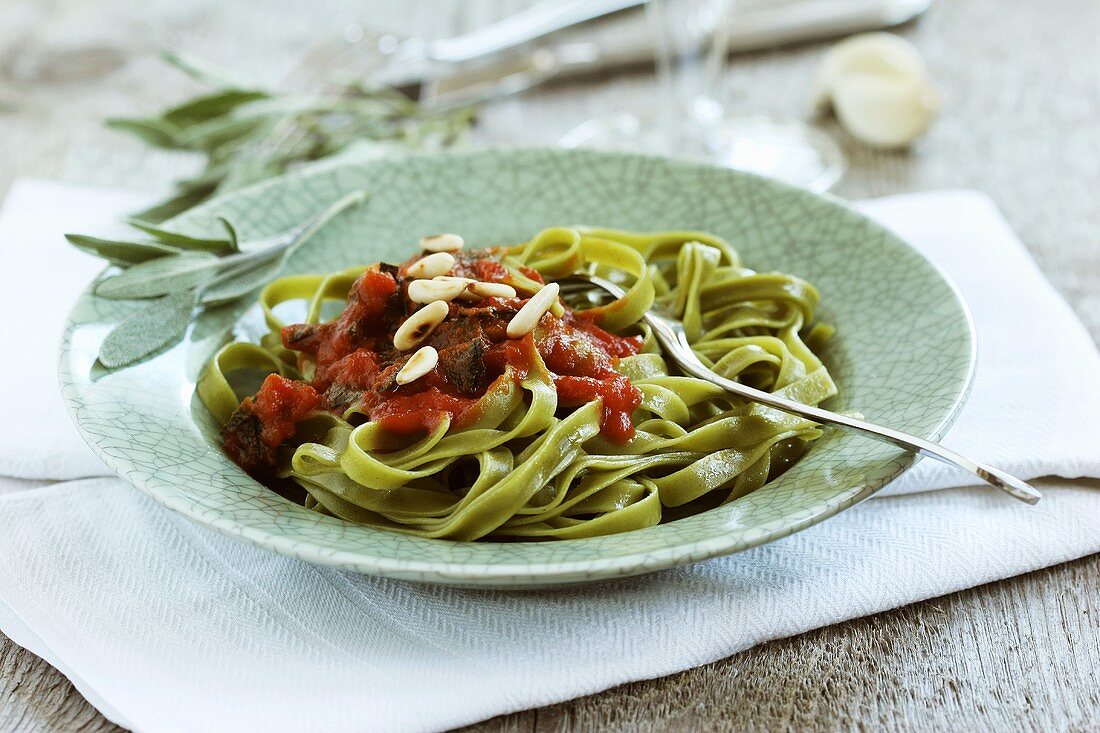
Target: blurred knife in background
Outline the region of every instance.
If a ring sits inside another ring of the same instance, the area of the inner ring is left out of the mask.
[[[564,29],[547,36],[549,28],[524,22],[513,26],[525,35],[510,38],[507,18],[493,34],[497,42],[491,51],[450,61],[419,59],[417,63],[389,63],[373,72],[372,80],[399,88],[411,97],[433,107],[451,108],[516,93],[549,81],[649,65],[653,63],[652,37],[639,10],[629,11],[630,6],[645,4],[639,0],[605,0],[587,5],[587,18],[558,26]],[[899,25],[920,16],[930,5],[932,0],[739,0],[726,20],[730,51],[734,53],[834,37]],[[460,38],[436,41],[456,49],[474,48]],[[555,4],[539,3],[551,9]],[[574,3],[558,3],[561,8]]]

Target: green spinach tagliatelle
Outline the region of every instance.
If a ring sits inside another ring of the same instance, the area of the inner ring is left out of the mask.
[[[353,408],[342,416],[319,412],[299,425],[294,447],[286,448],[277,473],[305,488],[308,508],[357,523],[425,537],[459,540],[593,537],[647,527],[728,501],[758,489],[797,459],[821,433],[816,424],[739,399],[707,381],[680,375],[671,367],[641,318],[656,302],[683,320],[696,355],[719,374],[812,405],[836,394],[835,384],[811,347],[828,337],[830,328],[812,323],[819,295],[812,285],[790,274],[755,272],[744,267],[736,251],[722,239],[700,232],[635,233],[606,229],[557,227],[544,230],[528,242],[498,250],[512,283],[529,291],[531,281],[520,268],[535,269],[547,282],[584,271],[620,281],[629,289],[624,298],[600,305],[599,325],[616,334],[640,334],[645,338],[639,354],[620,359],[615,367],[641,392],[641,406],[633,413],[634,437],[620,445],[600,435],[600,402],[560,410],[552,376],[537,354],[525,377],[506,370],[479,400],[473,422],[456,427],[445,420],[432,433],[400,440]],[[298,354],[282,347],[276,305],[297,299],[308,302],[307,323],[320,323],[325,301],[344,299],[363,267],[325,275],[294,275],[275,280],[260,295],[270,332],[259,344],[231,343],[220,351],[199,381],[199,396],[222,424],[241,402],[225,376],[239,369],[260,370],[298,379]]]

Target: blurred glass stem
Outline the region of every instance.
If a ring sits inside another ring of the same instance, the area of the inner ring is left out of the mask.
[[[559,143],[567,147],[580,146],[629,150],[703,160],[725,166],[771,176],[812,190],[825,191],[838,181],[844,169],[843,155],[830,137],[797,120],[779,120],[764,116],[732,116],[724,108],[722,102],[734,0],[648,0],[647,12],[656,64],[657,93],[645,116],[621,112],[587,121],[562,137]]]
[[[720,93],[728,41],[727,24],[720,21],[732,10],[733,0],[648,0],[647,16],[654,45],[657,79],[662,101],[658,106],[659,123],[668,140],[697,146],[703,143],[701,130],[722,117],[723,107],[716,95]]]

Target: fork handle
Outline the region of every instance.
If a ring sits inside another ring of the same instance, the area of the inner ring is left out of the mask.
[[[1041,499],[1043,494],[1029,484],[1003,471],[975,461],[943,446],[920,437],[853,417],[796,402],[742,384],[718,375],[698,361],[682,333],[676,333],[660,320],[646,318],[659,337],[671,339],[679,349],[668,349],[671,357],[681,369],[696,377],[712,382],[736,395],[785,412],[801,416],[818,423],[832,425],[860,433],[866,436],[939,461],[966,471],[1017,499],[1033,505]]]

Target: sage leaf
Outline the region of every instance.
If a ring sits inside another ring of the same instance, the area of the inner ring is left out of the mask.
[[[216,184],[210,184],[200,187],[182,188],[179,193],[151,207],[132,214],[130,219],[157,224],[170,219],[190,209],[209,198],[216,190]]]
[[[217,306],[235,300],[278,276],[287,258],[340,213],[367,200],[369,193],[363,189],[345,195],[298,225],[268,239],[268,247],[231,258],[237,262],[233,267],[220,274],[200,288],[200,300],[203,305]],[[222,221],[232,230],[232,226],[227,220]]]
[[[366,189],[360,189],[346,194],[322,210],[316,213],[297,226],[287,230],[273,239],[284,241],[280,246],[287,248],[288,253],[292,253],[304,244],[333,219],[344,211],[359,205],[368,200],[370,194]]]
[[[140,138],[147,143],[156,147],[167,149],[178,149],[180,145],[180,132],[177,128],[161,119],[109,118],[103,123],[109,128],[130,133]]]
[[[473,121],[470,109],[430,111],[397,90],[344,79],[336,89],[325,93],[285,93],[240,83],[204,61],[185,55],[163,54],[164,60],[203,83],[211,85],[212,89],[163,111],[151,118],[111,120],[110,126],[133,133],[151,145],[171,149],[201,152],[207,160],[198,177],[178,183],[175,192],[166,200],[133,216],[149,223],[161,223],[216,195],[284,174],[310,162],[335,156],[363,141],[385,142],[402,153],[435,149],[457,143]]]
[[[172,252],[134,264],[121,273],[99,283],[95,290],[96,295],[104,298],[135,299],[158,298],[122,321],[107,337],[101,346],[99,360],[105,368],[113,369],[128,365],[179,339],[186,331],[196,305],[219,306],[236,300],[276,278],[290,255],[339,213],[368,199],[368,192],[362,190],[348,193],[301,223],[271,237],[251,242],[251,250],[220,256],[209,251],[183,250],[164,242],[139,243],[105,240],[68,234],[71,243],[104,256],[144,256],[149,248],[167,248]],[[227,248],[239,245],[236,229],[228,219],[220,218],[227,233],[227,240],[204,240],[144,222],[132,222],[142,231],[173,242],[200,246],[210,242],[219,242]]]
[[[181,252],[178,248],[162,243],[119,240],[110,240],[79,234],[65,234],[66,239],[77,248],[121,266],[131,265],[168,255],[175,254]]]
[[[134,265],[121,273],[99,283],[94,291],[97,296],[110,299],[141,299],[158,297],[175,291],[192,288],[208,277],[213,271],[222,265],[222,261],[214,254],[198,252],[183,252]]]
[[[106,337],[100,347],[99,360],[109,370],[130,364],[170,344],[177,342],[184,334],[190,322],[196,299],[194,291],[179,291],[170,294],[146,306],[127,317]]]
[[[219,86],[231,88],[242,88],[229,77],[223,70],[204,60],[187,54],[166,51],[162,51],[160,55],[163,60],[199,82],[214,86]]]
[[[279,162],[271,157],[258,157],[242,159],[228,166],[219,184],[219,193],[225,193],[237,190],[279,175],[281,171]]]
[[[126,222],[131,226],[151,235],[161,242],[180,249],[208,251],[215,253],[223,253],[237,250],[236,231],[227,226],[228,236],[224,238],[203,238],[169,230],[148,222],[132,218]]]
[[[239,268],[228,271],[217,278],[201,290],[200,301],[203,306],[220,306],[236,300],[275,279],[283,268],[285,261],[285,254],[281,254],[257,263],[247,263]]]
[[[228,237],[228,243],[231,250],[239,253],[240,249],[239,237],[235,227],[228,218],[219,215],[217,218],[226,230]]]
[[[269,95],[263,92],[237,89],[226,89],[208,95],[197,97],[164,112],[161,119],[178,128],[182,129],[232,112],[243,104],[267,98]]]

